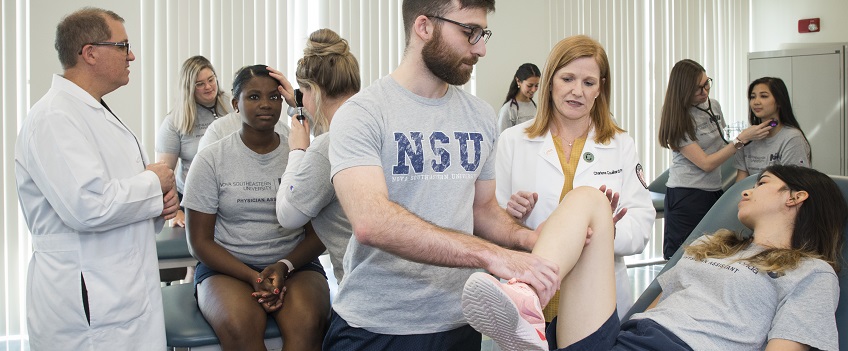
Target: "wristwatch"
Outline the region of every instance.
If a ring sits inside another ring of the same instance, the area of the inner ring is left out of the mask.
[[[278,261],[280,263],[282,263],[287,267],[288,271],[286,272],[286,276],[290,275],[294,270],[293,264],[289,260],[285,258]]]
[[[734,142],[734,147],[738,150],[743,148],[745,145],[744,141],[743,143],[738,137],[734,139],[733,144]]]

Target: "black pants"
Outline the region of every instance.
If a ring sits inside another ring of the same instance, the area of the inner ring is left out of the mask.
[[[685,240],[723,193],[723,190],[713,191],[707,191],[698,189],[686,188],[668,188],[666,194],[664,202],[664,230],[663,255],[666,260],[670,258],[678,250]]]
[[[405,335],[398,335],[376,334],[361,328],[352,327],[333,310],[329,330],[323,344],[323,351],[352,351],[356,350],[381,351],[397,350],[412,351],[428,351],[432,350],[449,351],[479,351],[481,347],[481,335],[471,327],[467,325],[455,329],[437,333]]]

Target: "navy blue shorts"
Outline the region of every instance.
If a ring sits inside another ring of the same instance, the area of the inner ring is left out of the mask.
[[[585,338],[562,349],[556,349],[556,317],[551,323],[546,332],[546,336],[551,350],[570,351],[590,351],[625,350],[650,351],[654,350],[673,351],[693,351],[689,346],[672,332],[650,319],[640,319],[630,320],[621,325],[617,312],[613,311],[612,315],[594,332]]]
[[[213,270],[201,262],[196,265],[194,280],[195,286],[207,278],[219,274],[224,274]],[[327,277],[323,267],[318,258],[317,258],[312,261],[294,270],[291,274],[293,274],[302,271],[313,271],[321,273],[326,280]],[[249,267],[257,272],[261,272],[265,267],[260,267],[249,264],[245,264]]]
[[[322,347],[323,351],[349,351],[362,350],[373,351],[380,350],[429,351],[433,350],[456,351],[479,351],[481,347],[481,334],[468,325],[455,329],[437,333],[405,335],[390,335],[373,333],[361,328],[353,328],[333,310],[330,326]]]

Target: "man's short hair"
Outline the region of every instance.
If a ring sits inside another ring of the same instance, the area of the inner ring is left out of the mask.
[[[65,70],[76,66],[80,50],[86,44],[105,41],[109,40],[112,34],[106,21],[107,16],[112,19],[117,21],[123,23],[124,19],[112,11],[93,7],[85,7],[70,14],[63,18],[57,26],[54,46],[58,53],[59,60]]]
[[[421,15],[442,16],[446,14],[451,8],[456,1],[459,5],[459,9],[471,8],[474,9],[479,8],[486,9],[488,13],[495,11],[495,0],[404,0],[402,4],[402,14],[406,41],[406,45],[409,44],[413,23],[416,18]]]

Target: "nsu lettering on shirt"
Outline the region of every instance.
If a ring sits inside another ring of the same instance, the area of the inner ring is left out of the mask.
[[[460,163],[463,169],[468,172],[475,172],[479,166],[481,158],[481,145],[483,141],[483,135],[475,132],[453,132],[453,140],[445,132],[435,131],[429,135],[429,146],[434,158],[428,163],[434,172],[441,173],[447,170],[451,166],[453,156],[446,147],[455,141],[458,145]],[[410,166],[415,173],[420,173],[424,171],[425,157],[423,143],[424,135],[420,132],[409,132],[409,136],[401,132],[395,132],[394,137],[397,147],[397,164],[392,167],[392,175],[410,175]],[[473,147],[473,152],[469,152],[469,147]],[[473,153],[473,163],[469,158]],[[468,145],[473,143],[473,146]]]

